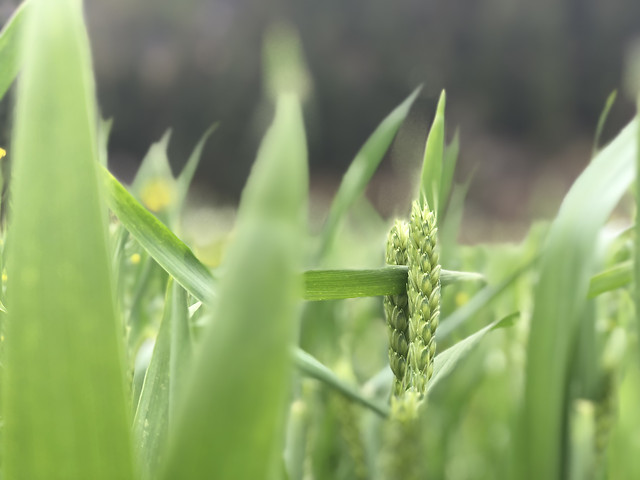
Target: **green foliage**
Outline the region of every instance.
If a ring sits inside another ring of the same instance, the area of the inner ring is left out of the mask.
[[[13,208],[8,238],[8,318],[5,324],[6,344],[3,361],[3,469],[5,478],[63,478],[122,479],[133,478],[133,465],[122,357],[122,327],[115,308],[106,233],[106,218],[97,171],[96,109],[88,43],[79,2],[66,0],[58,2],[35,1],[30,5],[25,25],[23,71],[17,100],[14,148]]]
[[[410,96],[385,118],[369,138],[357,154],[344,176],[332,203],[321,237],[318,257],[322,257],[332,245],[340,222],[354,201],[361,195],[392,142],[398,130],[408,114],[411,106],[420,92],[420,86]]]
[[[444,113],[446,102],[446,93],[442,91],[438,103],[434,120],[427,138],[421,175],[419,199],[435,211],[439,210],[441,203],[440,194],[442,190],[443,157],[444,153]],[[452,177],[448,168],[445,170],[450,181]]]
[[[485,479],[502,478],[636,478],[640,473],[637,457],[638,401],[637,276],[638,224],[613,238],[603,230],[610,213],[632,183],[637,165],[638,124],[634,121],[594,157],[566,197],[551,225],[534,225],[521,244],[462,246],[456,242],[467,186],[453,183],[460,142],[458,134],[445,146],[443,91],[427,141],[418,197],[409,222],[397,221],[390,234],[385,257],[382,248],[389,225],[360,197],[420,90],[414,92],[382,122],[355,158],[336,195],[323,231],[314,237],[307,230],[308,186],[305,135],[299,98],[310,86],[293,29],[272,30],[265,48],[265,66],[275,113],[242,196],[235,228],[218,269],[211,271],[178,236],[188,191],[211,127],[196,145],[182,172],[175,178],[167,158],[168,133],[150,149],[133,184],[127,189],[106,170],[110,122],[98,121],[89,51],[80,2],[35,0],[21,7],[0,35],[0,86],[6,90],[21,68],[12,156],[14,162],[9,226],[0,244],[7,267],[7,297],[0,288],[2,392],[1,458],[3,478],[125,479],[280,478],[302,479],[419,478]],[[329,251],[339,268],[305,270],[304,266],[326,263]],[[610,104],[609,100],[597,130],[599,135]],[[316,332],[312,343],[297,339]]]

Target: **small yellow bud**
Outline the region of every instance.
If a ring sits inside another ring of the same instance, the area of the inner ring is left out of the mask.
[[[3,272],[1,276],[2,282],[2,283],[6,283],[8,278],[7,273],[5,272]]]
[[[467,292],[461,291],[456,294],[455,299],[455,303],[457,307],[460,307],[466,304],[469,300],[469,295]]]
[[[1,159],[6,156],[6,150],[5,150],[2,148],[0,148],[0,159]]]
[[[174,195],[172,185],[164,179],[157,178],[149,181],[143,186],[141,193],[141,199],[143,204],[153,212],[158,212],[164,210],[172,203]]]
[[[141,259],[141,257],[139,253],[133,253],[130,258],[130,262],[134,265],[136,265],[140,263]]]

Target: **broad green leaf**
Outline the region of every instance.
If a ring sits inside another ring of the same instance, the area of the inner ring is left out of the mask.
[[[607,98],[604,108],[599,117],[594,137],[592,151],[592,156],[596,155],[598,151],[601,137],[604,126],[609,115],[611,109],[616,99],[617,95],[617,91],[615,89]]]
[[[304,290],[303,299],[308,300],[328,300],[400,294],[406,292],[407,278],[407,266],[388,266],[378,269],[352,270],[312,270],[304,272]],[[443,286],[459,282],[469,281],[484,282],[485,278],[481,274],[441,270],[441,282]]]
[[[444,115],[446,100],[446,92],[443,90],[440,96],[437,107],[435,117],[427,138],[421,175],[419,199],[426,202],[433,211],[439,211],[440,207],[439,202],[443,168],[445,124]]]
[[[631,283],[633,279],[633,261],[629,260],[616,265],[608,269],[593,276],[590,281],[588,293],[588,298],[593,298],[601,294],[627,285]]]
[[[357,197],[361,195],[388,149],[401,125],[407,116],[412,105],[422,87],[418,87],[410,96],[384,119],[362,147],[350,165],[344,176],[333,201],[322,233],[318,256],[320,259],[324,256],[331,246],[337,231],[340,222]]]
[[[7,298],[8,316],[3,364],[3,479],[133,479],[133,467],[129,412],[122,363],[122,326],[116,314],[106,233],[106,209],[103,205],[97,167],[96,106],[89,45],[84,25],[81,2],[72,0],[35,0],[30,4],[23,42],[24,63],[18,91],[14,137],[13,207],[8,240],[9,256]]]
[[[169,273],[179,283],[199,300],[208,301],[213,293],[212,285],[213,277],[209,269],[202,264],[185,244],[170,230],[134,198],[106,169],[102,169],[103,178],[106,185],[108,205],[129,232],[163,269]]]
[[[24,2],[17,8],[12,16],[6,23],[0,33],[0,100],[2,99],[18,74],[21,66],[20,49],[20,39],[22,35],[29,5],[29,3]]]
[[[568,406],[568,372],[580,325],[580,310],[584,304],[593,268],[598,232],[634,177],[638,125],[634,120],[607,147],[598,154],[577,180],[565,198],[558,214],[551,227],[540,263],[539,280],[534,295],[534,304],[529,341],[525,386],[525,395],[520,442],[520,473],[527,479],[561,479],[564,471],[563,461],[566,457],[564,435],[566,431],[565,416]]]
[[[239,209],[235,241],[228,250],[218,296],[213,304],[215,317],[203,333],[176,421],[175,435],[172,434],[164,479],[261,479],[270,477],[275,466],[273,460],[281,456],[284,436],[284,416],[291,375],[289,350],[295,338],[297,308],[302,287],[299,275],[304,253],[303,241],[306,237],[307,174],[305,137],[300,106],[295,96],[284,95],[279,98],[273,123],[266,135],[244,191]]]
[[[169,433],[172,426],[178,392],[182,382],[188,360],[189,338],[183,333],[188,330],[188,313],[186,293],[183,288],[170,279],[168,283],[164,314],[154,347],[151,361],[147,370],[134,421],[134,431],[137,441],[139,466],[143,478],[156,479],[165,453]]]
[[[384,417],[388,416],[389,412],[389,406],[378,403],[375,399],[369,398],[359,391],[356,387],[340,378],[332,371],[312,356],[300,349],[294,350],[294,361],[301,372],[307,376],[313,378],[322,382],[329,387],[339,392],[355,402],[364,406]],[[391,376],[388,381],[391,382]]]

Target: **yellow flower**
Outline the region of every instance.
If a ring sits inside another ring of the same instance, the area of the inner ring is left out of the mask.
[[[470,298],[468,293],[463,291],[459,291],[455,296],[455,303],[457,307],[460,307],[464,305],[468,302]]]
[[[4,149],[0,147],[0,159],[1,159],[6,156],[6,150],[4,150]]]
[[[143,187],[141,193],[141,199],[143,204],[153,212],[157,212],[165,210],[173,201],[174,194],[172,186],[169,182],[163,179],[158,178],[148,181]]]

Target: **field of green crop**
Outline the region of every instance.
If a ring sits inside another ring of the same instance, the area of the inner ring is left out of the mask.
[[[235,226],[220,249],[218,266],[205,265],[180,238],[186,197],[204,145],[216,126],[205,132],[178,177],[173,175],[167,157],[168,134],[150,148],[132,185],[124,187],[107,169],[108,122],[100,119],[81,1],[77,0],[31,0],[19,8],[0,34],[0,97],[18,77],[12,142],[2,162],[11,161],[10,195],[2,228],[0,463],[2,479],[126,480],[219,479],[337,479],[640,479],[640,352],[637,308],[640,286],[632,281],[640,268],[634,194],[640,131],[635,119],[606,146],[596,145],[590,164],[572,186],[551,222],[535,223],[522,243],[467,247],[456,244],[467,184],[453,181],[460,139],[445,135],[446,95],[441,95],[429,133],[412,209],[401,219],[381,219],[362,194],[420,92],[419,87],[379,124],[348,167],[321,231],[309,230],[307,155],[301,101],[308,83],[296,51],[284,48],[289,31],[277,30],[265,44],[266,91],[274,113],[242,195]],[[622,223],[612,224],[609,217],[622,200]]]

